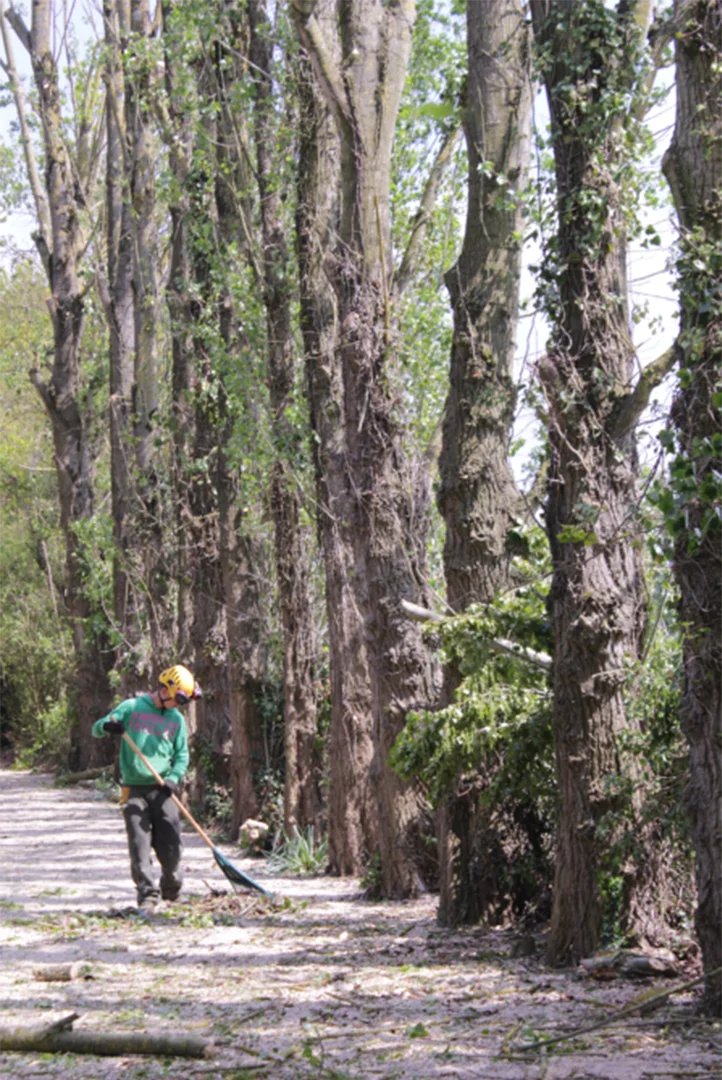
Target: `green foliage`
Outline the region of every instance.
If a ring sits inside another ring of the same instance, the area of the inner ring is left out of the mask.
[[[221,828],[230,827],[233,813],[233,806],[232,795],[226,787],[220,784],[214,783],[209,786],[205,796],[205,812]]]
[[[502,763],[487,793],[488,801],[521,797],[541,800],[547,813],[553,808],[553,762],[551,753],[550,700],[546,671],[496,646],[497,639],[509,639],[537,651],[547,651],[550,641],[545,609],[545,583],[541,573],[547,545],[539,529],[529,534],[530,558],[514,560],[527,583],[500,597],[487,607],[473,606],[464,614],[447,619],[441,627],[434,626],[434,634],[439,636],[442,659],[458,671],[461,680],[450,706],[435,712],[411,713],[392,751],[391,762],[396,771],[407,780],[417,776],[423,783],[433,806],[453,790],[459,774],[473,773],[485,756],[495,751]]]
[[[299,876],[317,876],[326,872],[328,862],[328,841],[326,837],[316,840],[313,826],[309,825],[304,831],[294,824],[290,838],[284,830],[277,839],[271,852],[266,855],[268,872],[291,874]]]
[[[694,553],[708,537],[712,543],[722,530],[722,353],[722,240],[698,226],[684,233],[680,241],[676,269],[683,325],[678,344],[684,359],[678,374],[679,392],[694,411],[694,430],[687,435],[670,424],[658,436],[669,457],[669,478],[655,485],[653,497],[666,522],[671,535],[676,540],[684,538],[689,554]]]
[[[63,614],[62,588],[64,555],[57,508],[57,489],[50,434],[41,402],[28,377],[28,368],[52,345],[52,331],[45,306],[47,288],[36,266],[27,260],[19,260],[0,272],[0,305],[4,316],[0,324],[0,689],[0,725],[4,749],[11,750],[22,765],[52,764],[63,758],[71,719],[65,691],[71,672],[72,641]]]
[[[516,915],[540,916],[551,887],[553,834],[557,810],[556,779],[551,721],[551,698],[548,669],[531,662],[522,652],[549,653],[550,635],[545,606],[548,577],[548,548],[542,530],[534,528],[523,535],[529,554],[514,559],[520,585],[485,607],[478,606],[433,628],[443,659],[460,680],[450,704],[437,712],[411,713],[391,752],[391,764],[403,778],[420,780],[433,807],[448,795],[468,800],[469,814],[481,816],[488,839],[482,873],[494,883],[487,916],[494,921],[506,918],[510,909]]]
[[[393,249],[402,257],[415,224],[420,200],[432,165],[444,138],[460,124],[458,100],[466,68],[466,50],[463,18],[426,0],[418,4],[410,63],[395,136],[391,198]],[[452,333],[452,321],[443,274],[455,259],[460,233],[460,221],[464,206],[466,175],[465,147],[462,140],[443,182],[426,236],[417,271],[398,307],[399,340],[396,349],[401,371],[401,387],[414,438],[425,448],[433,434],[443,409],[447,389],[446,380]]]
[[[546,29],[535,32],[535,64],[538,76],[549,85],[553,118],[550,134],[537,133],[539,180],[532,216],[536,227],[531,236],[540,239],[544,257],[536,270],[538,302],[556,329],[562,315],[560,290],[565,279],[574,282],[578,293],[585,274],[605,262],[623,232],[626,241],[636,239],[644,246],[658,246],[660,237],[644,220],[644,208],[658,205],[663,195],[654,154],[654,137],[643,121],[645,113],[669,91],[652,89],[652,59],[646,44],[631,17],[631,8],[616,8],[599,0],[555,7]],[[578,297],[577,304],[593,319],[591,289]],[[564,191],[558,189],[558,177],[565,174]],[[609,306],[612,298],[604,295],[597,302]]]
[[[4,220],[10,214],[17,211],[26,209],[29,195],[22,157],[17,151],[17,147],[0,143],[0,220]]]
[[[631,730],[638,724],[639,732],[628,731],[620,740],[621,772],[609,779],[607,794],[611,807],[599,821],[596,834],[602,854],[599,870],[600,891],[603,907],[602,939],[606,945],[624,942],[629,868],[648,863],[650,853],[642,848],[651,838],[667,863],[666,894],[658,896],[664,920],[671,927],[686,925],[691,919],[693,903],[692,888],[693,855],[687,816],[684,807],[684,791],[688,777],[688,749],[680,730],[678,715],[682,681],[681,645],[676,613],[677,598],[672,586],[668,566],[662,562],[649,567],[650,593],[650,626],[642,659],[629,671],[624,700]]]

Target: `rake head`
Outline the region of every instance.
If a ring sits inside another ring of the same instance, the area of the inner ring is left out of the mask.
[[[260,885],[230,862],[219,850],[214,847],[213,852],[214,857],[217,864],[223,873],[235,888],[248,888],[253,889],[268,897],[272,895]]]

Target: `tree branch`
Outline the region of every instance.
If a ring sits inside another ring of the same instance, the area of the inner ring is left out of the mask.
[[[416,268],[420,249],[434,209],[440,185],[461,135],[461,128],[459,125],[445,137],[429,173],[418,211],[415,216],[410,237],[400,265],[392,280],[392,290],[400,296],[407,287]]]
[[[22,44],[29,54],[31,53],[31,35],[23,19],[22,15],[10,6],[5,13],[7,21],[14,31]]]
[[[321,26],[313,11],[315,4],[303,4],[297,0],[293,5],[293,16],[301,42],[308,53],[342,137],[350,139],[352,132],[352,117],[341,71],[325,41]]]
[[[648,365],[642,373],[638,382],[632,391],[619,398],[616,403],[611,418],[610,435],[616,440],[622,438],[634,428],[641,414],[648,404],[652,390],[656,388],[673,367],[677,357],[677,348],[675,344],[656,360]]]
[[[495,650],[513,655],[547,671],[551,670],[552,662],[552,657],[547,654],[538,652],[520,645],[507,639],[495,638],[488,642]],[[436,623],[443,623],[453,616],[443,615],[401,599],[401,608],[408,617],[416,621],[424,621]]]
[[[10,8],[5,14],[3,0],[0,0],[0,31],[2,35],[6,56],[6,68],[17,112],[26,167],[35,206],[39,229],[36,245],[47,274],[50,272],[50,249],[52,242],[52,228],[49,208],[45,192],[39,174],[32,146],[31,137],[25,109],[25,102],[15,63],[11,39],[7,29],[8,23],[12,26],[11,16],[19,18],[27,37],[28,49],[30,39],[21,17]],[[17,27],[13,26],[16,32],[20,36]]]
[[[29,376],[49,414],[52,417],[55,411],[53,398],[48,387],[37,368],[34,367],[29,370]]]

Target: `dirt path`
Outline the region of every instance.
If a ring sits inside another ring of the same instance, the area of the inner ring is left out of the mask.
[[[276,1080],[430,1080],[441,1077],[474,1080],[707,1080],[720,1076],[720,1027],[697,1017],[695,991],[680,994],[656,1013],[560,1044],[543,1057],[503,1056],[510,1044],[553,1035],[595,1021],[629,1004],[640,992],[669,984],[596,983],[575,972],[549,972],[536,957],[510,959],[514,935],[473,929],[454,934],[436,926],[434,896],[410,903],[369,904],[361,899],[356,881],[325,878],[301,880],[268,877],[262,864],[225,849],[234,862],[287,901],[271,905],[253,895],[211,897],[203,879],[219,890],[227,886],[204,845],[191,833],[185,837],[187,903],[147,919],[127,914],[135,896],[128,874],[124,831],[118,809],[95,791],[55,789],[49,777],[0,770],[0,999],[3,1025],[46,1023],[72,1011],[82,1014],[75,1029],[203,1035],[215,1041],[214,1055],[205,1062],[131,1057],[102,1059],[78,1055],[0,1054],[0,1077],[94,1080],[99,1076],[135,1080],[266,1077]],[[77,961],[86,975],[65,983],[40,981],[35,974],[43,966]]]

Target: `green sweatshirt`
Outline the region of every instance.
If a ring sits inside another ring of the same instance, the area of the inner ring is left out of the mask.
[[[178,783],[185,774],[189,761],[187,733],[183,715],[176,708],[164,709],[157,708],[149,694],[122,701],[111,713],[95,722],[91,733],[98,738],[106,736],[103,726],[110,719],[120,720],[136,745],[144,754],[161,777]],[[140,759],[125,741],[120,742],[120,770],[123,784],[127,786],[154,784],[155,780]]]

